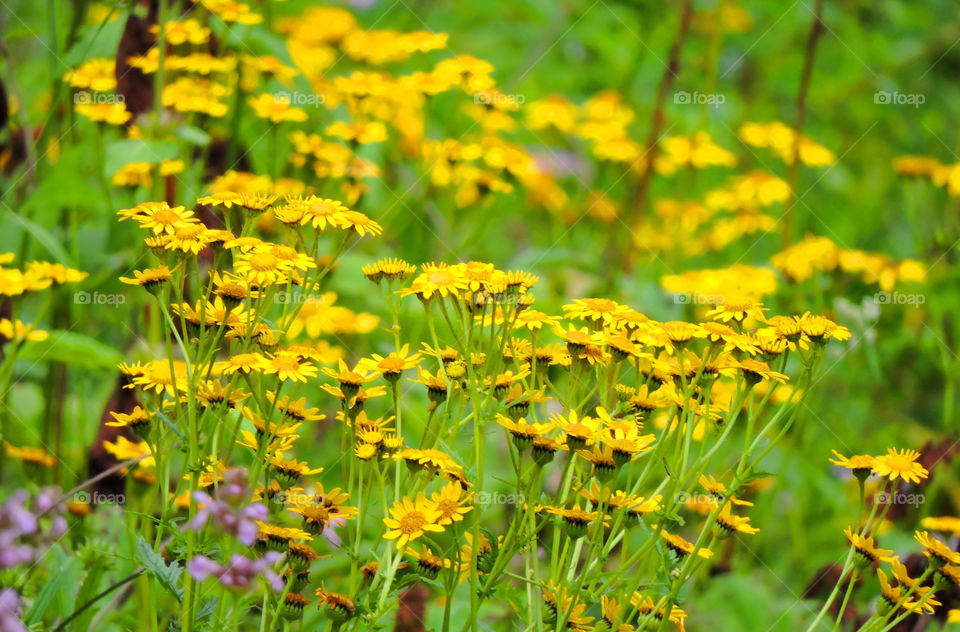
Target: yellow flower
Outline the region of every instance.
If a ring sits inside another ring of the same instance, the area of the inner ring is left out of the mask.
[[[313,540],[312,535],[302,530],[296,528],[273,525],[257,520],[256,522],[259,526],[258,539],[258,544],[261,544],[271,549],[284,552],[288,550],[290,543],[301,540]]]
[[[8,319],[4,318],[0,320],[0,338],[8,340],[42,341],[47,339],[49,335],[48,332],[35,328],[33,324],[26,324],[18,319],[13,323]]]
[[[266,357],[261,366],[261,371],[267,375],[275,374],[280,381],[290,380],[302,382],[306,382],[308,377],[315,377],[319,374],[316,367],[310,364],[300,362],[300,356],[282,351],[275,355]]]
[[[307,408],[306,398],[302,397],[296,400],[292,400],[288,395],[277,400],[275,392],[270,391],[266,391],[266,397],[277,410],[290,419],[296,422],[315,421],[319,421],[325,419],[327,415],[319,414],[319,408]]]
[[[227,105],[219,100],[231,93],[232,88],[216,82],[191,76],[184,76],[168,83],[164,88],[162,94],[162,103],[164,107],[171,107],[180,112],[196,112],[206,114],[213,117],[221,117],[227,114],[229,109]]]
[[[951,533],[956,537],[960,537],[960,518],[951,516],[943,516],[941,517],[927,517],[922,519],[921,524],[924,527],[931,530]]]
[[[142,271],[138,270],[134,270],[134,278],[124,277],[120,277],[120,281],[125,284],[141,286],[142,287],[151,288],[167,281],[171,278],[172,272],[167,266],[163,265],[156,268],[146,269]]]
[[[444,263],[427,263],[422,266],[422,273],[413,280],[410,287],[398,291],[401,296],[417,295],[421,300],[426,301],[430,300],[434,294],[444,298],[448,296],[459,297],[460,292],[467,289],[468,283],[459,267],[449,266]]]
[[[84,89],[88,88],[96,92],[107,92],[112,90],[117,86],[116,77],[115,60],[110,58],[96,58],[85,61],[77,67],[67,72],[63,78],[71,87]]]
[[[676,553],[681,558],[691,554],[696,550],[699,557],[707,559],[713,556],[713,552],[706,548],[702,548],[696,549],[695,543],[692,543],[681,537],[664,531],[660,531],[660,535],[664,540],[668,548]]]
[[[573,303],[562,306],[567,318],[575,318],[593,323],[601,323],[605,324],[617,322],[619,315],[630,309],[609,299],[603,298],[586,298],[582,299],[575,299]]]
[[[252,11],[248,5],[230,0],[199,0],[207,9],[216,14],[219,18],[225,22],[234,22],[247,25],[259,24],[263,20],[262,16]]]
[[[759,532],[760,530],[749,525],[749,518],[730,514],[730,505],[725,505],[718,514],[716,520],[716,524],[728,535],[737,532],[753,535]]]
[[[421,537],[426,532],[443,532],[444,529],[438,522],[442,514],[435,504],[420,493],[415,500],[405,497],[395,503],[389,511],[391,517],[384,518],[384,523],[388,529],[383,535],[384,539],[397,540],[397,548],[402,551],[408,543]]]
[[[462,521],[465,514],[471,511],[473,507],[462,503],[469,502],[470,497],[463,497],[463,490],[459,484],[453,483],[448,483],[438,492],[434,492],[431,497],[435,507],[440,513],[437,523],[443,526],[449,525],[455,522]]]
[[[134,115],[127,110],[125,102],[120,101],[111,103],[78,103],[75,107],[75,111],[80,114],[95,122],[103,122],[112,125],[122,125],[128,122]]]
[[[687,616],[683,610],[676,606],[670,606],[669,612],[666,605],[657,608],[657,604],[650,595],[646,595],[639,592],[634,592],[630,599],[630,603],[636,608],[639,615],[645,616],[651,613],[656,621],[662,621],[666,615],[667,620],[674,624],[676,628],[679,632],[684,632],[685,628],[684,622]]]
[[[226,375],[230,375],[239,372],[248,374],[252,371],[261,371],[265,361],[264,357],[257,353],[254,352],[250,353],[245,353],[235,354],[226,360],[215,363],[213,368],[214,372]]]
[[[865,537],[855,532],[848,526],[844,532],[848,540],[863,563],[871,564],[881,561],[890,561],[893,554],[893,550],[880,549],[875,546],[873,537]]]
[[[723,322],[728,322],[731,320],[738,322],[742,322],[748,318],[752,318],[759,322],[765,322],[765,317],[763,313],[765,309],[761,303],[752,301],[740,302],[725,302],[719,304],[713,309],[707,312],[707,316]]]
[[[381,279],[385,279],[389,282],[409,279],[415,272],[417,268],[400,259],[392,258],[394,259],[382,259],[371,265],[363,266],[362,271],[365,277],[375,283],[379,283]]]
[[[175,46],[186,43],[200,45],[206,43],[210,36],[210,29],[204,26],[197,20],[193,18],[189,18],[181,21],[169,21],[164,24],[165,39],[168,44]],[[159,25],[152,25],[149,29],[156,37],[159,33]]]
[[[4,441],[5,452],[8,457],[17,459],[26,464],[41,466],[47,468],[51,468],[56,464],[57,460],[54,456],[39,448],[23,447],[18,447],[14,446],[8,442]]]
[[[366,215],[357,211],[347,210],[342,213],[338,219],[339,226],[344,229],[348,230],[352,230],[362,237],[368,234],[376,236],[381,234],[383,229],[379,224],[371,219]]]
[[[362,366],[364,369],[375,371],[389,380],[393,380],[398,378],[404,370],[408,370],[417,366],[422,360],[420,353],[415,353],[409,356],[409,344],[404,344],[399,351],[392,352],[386,356],[381,356],[377,354],[373,354],[370,359],[363,359],[358,364],[358,368]]]
[[[126,219],[132,219],[140,224],[140,228],[149,229],[154,235],[163,233],[172,235],[178,226],[188,223],[194,223],[198,221],[194,216],[193,211],[187,210],[183,206],[171,207],[165,202],[146,202],[129,209],[118,211],[122,221]]]
[[[289,98],[281,95],[275,95],[263,93],[253,97],[248,98],[248,102],[258,117],[268,119],[274,123],[278,123],[286,121],[299,122],[307,121],[307,113],[303,110],[299,108],[291,106]]]
[[[874,469],[876,462],[875,457],[867,455],[854,455],[848,458],[833,450],[836,459],[830,459],[830,462],[838,466],[851,470],[856,474],[868,474]]]
[[[898,450],[894,448],[889,448],[887,454],[874,457],[874,470],[877,475],[887,477],[893,482],[902,477],[903,481],[918,483],[929,476],[929,472],[925,467],[916,461],[920,456],[920,452],[915,450]]]
[[[129,413],[120,413],[111,411],[110,414],[115,421],[109,422],[105,422],[105,426],[122,427],[129,427],[133,429],[145,426],[153,415],[153,413],[147,413],[141,406],[135,406],[133,410]]]
[[[926,549],[924,553],[928,558],[932,558],[938,561],[942,565],[947,564],[955,566],[960,565],[960,553],[955,552],[951,548],[935,537],[931,536],[925,531],[917,531],[914,538]]]

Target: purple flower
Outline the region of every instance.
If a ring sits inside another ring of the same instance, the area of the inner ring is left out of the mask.
[[[256,541],[258,530],[257,521],[267,521],[268,509],[260,503],[246,504],[250,496],[249,489],[246,484],[246,471],[239,468],[233,468],[224,472],[224,482],[216,489],[216,499],[201,491],[194,492],[193,498],[201,507],[188,527],[195,531],[200,530],[208,521],[212,521],[222,532],[236,535],[239,541],[246,546],[252,546]]]
[[[260,558],[251,559],[239,554],[234,554],[230,559],[229,565],[225,566],[204,556],[196,556],[187,563],[187,571],[198,581],[202,581],[210,577],[216,577],[222,586],[242,590],[251,587],[258,576],[263,576],[276,592],[281,592],[285,584],[271,567],[283,556],[279,552],[270,551]]]
[[[21,614],[20,599],[18,594],[14,589],[8,588],[0,590],[0,632],[27,632],[27,629],[22,622],[20,618]]]
[[[14,493],[0,508],[0,529],[14,529],[21,535],[33,535],[39,528],[37,517],[26,508],[25,504],[29,497],[27,490],[21,489]]]
[[[61,497],[61,490],[55,486],[49,486],[42,488],[34,499],[33,506],[34,511],[38,514],[43,514],[53,508],[55,502]]]
[[[52,510],[62,511],[62,506],[54,505],[61,494],[59,488],[47,486],[34,499],[32,512],[27,506],[29,495],[26,490],[18,490],[5,502],[0,505],[0,570],[30,563],[37,559],[37,547],[48,543],[61,537],[67,531],[67,524],[63,515],[53,515],[49,528],[41,530],[41,515]]]

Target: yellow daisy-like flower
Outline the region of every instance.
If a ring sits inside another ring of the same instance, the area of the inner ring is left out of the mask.
[[[326,609],[334,620],[345,620],[353,617],[356,611],[356,607],[355,603],[352,599],[345,595],[326,591],[322,583],[321,587],[316,589],[315,596],[319,598],[319,603],[318,608],[322,610]]]
[[[868,455],[854,455],[848,458],[844,456],[835,450],[832,451],[836,458],[829,461],[838,466],[851,470],[856,474],[869,474],[874,468],[876,464],[875,457]]]
[[[133,117],[133,114],[127,110],[125,102],[120,101],[111,103],[80,103],[74,107],[76,112],[95,122],[101,122],[118,126],[125,124]]]
[[[943,516],[941,517],[928,517],[922,519],[921,524],[924,527],[935,531],[948,532],[956,537],[960,537],[960,518],[951,516]]]
[[[261,369],[264,374],[275,374],[280,381],[290,380],[302,382],[306,382],[308,377],[315,377],[319,374],[317,368],[311,364],[307,363],[301,363],[301,357],[298,355],[282,351],[275,355],[265,358]]]
[[[723,322],[728,322],[732,320],[738,322],[742,322],[748,318],[752,318],[759,322],[764,322],[765,318],[764,313],[765,309],[761,303],[750,301],[744,302],[724,302],[719,304],[713,309],[707,312],[707,316]]]
[[[460,268],[456,266],[449,266],[444,263],[427,263],[422,266],[422,273],[413,280],[410,287],[399,291],[401,296],[417,295],[423,301],[430,300],[435,294],[441,297],[453,296],[458,298],[460,292],[468,289],[468,282],[464,277]]]
[[[307,408],[306,397],[293,400],[287,395],[277,400],[275,392],[268,391],[265,396],[277,410],[290,419],[297,422],[318,421],[325,419],[326,415],[319,413],[319,408]]]
[[[775,381],[781,383],[786,383],[789,378],[785,374],[772,370],[767,363],[751,359],[745,359],[736,364],[746,379],[755,383],[765,379]]]
[[[0,320],[0,337],[9,340],[45,341],[49,336],[48,332],[35,328],[33,324],[26,324],[18,319],[14,321],[5,318]]]
[[[375,283],[379,283],[383,279],[392,282],[398,280],[405,280],[411,277],[416,271],[416,267],[411,265],[400,259],[394,258],[378,260],[375,264],[364,266],[362,272],[366,278]]]
[[[759,529],[752,527],[749,523],[749,518],[745,517],[732,515],[730,512],[730,505],[725,505],[716,518],[716,524],[728,535],[736,532],[748,534],[752,535],[758,533]]]
[[[536,310],[532,310],[528,309],[521,312],[514,321],[513,328],[525,328],[532,332],[540,331],[544,326],[554,327],[557,323],[558,319]]]
[[[926,549],[924,553],[927,557],[938,561],[940,565],[947,564],[955,566],[960,565],[960,554],[954,551],[940,540],[930,535],[925,531],[916,531],[914,538]]]
[[[88,88],[96,92],[107,92],[113,90],[116,86],[116,63],[114,59],[106,58],[94,58],[86,61],[66,73],[63,78],[71,87],[84,89]]]
[[[877,475],[887,477],[892,481],[901,478],[905,481],[917,483],[929,476],[928,470],[922,465],[916,461],[920,456],[920,452],[915,450],[898,450],[894,448],[889,448],[887,454],[874,457],[874,470]]]
[[[287,121],[298,122],[305,122],[308,117],[305,111],[291,105],[289,98],[281,95],[275,95],[263,93],[254,97],[249,97],[248,102],[258,117],[268,119],[275,124]]]
[[[173,235],[177,227],[187,223],[197,223],[193,210],[186,210],[184,206],[171,207],[165,202],[149,202],[138,205],[132,209],[125,209],[118,212],[121,217],[121,221],[129,217],[138,222],[141,228],[148,229],[155,235],[164,234]]]
[[[8,457],[17,459],[26,464],[39,466],[47,468],[51,468],[56,464],[57,460],[54,456],[39,448],[23,447],[17,447],[5,441],[4,442],[5,452]]]
[[[634,592],[630,599],[630,603],[636,608],[639,615],[644,616],[652,613],[655,620],[659,622],[666,617],[668,621],[674,624],[678,632],[684,632],[685,628],[684,622],[687,616],[683,610],[676,606],[672,606],[668,609],[665,605],[658,608],[656,603],[650,595],[646,595],[639,592]]]
[[[392,352],[386,356],[381,356],[377,354],[373,354],[370,359],[361,360],[360,366],[378,373],[388,380],[393,380],[398,378],[404,370],[408,370],[417,366],[422,360],[420,352],[409,355],[409,344],[404,344],[399,351]]]
[[[247,282],[252,285],[260,287],[286,282],[289,277],[290,265],[268,249],[255,249],[235,256],[234,271]]]
[[[565,305],[561,308],[567,313],[565,317],[579,319],[594,323],[600,322],[605,323],[617,322],[620,315],[626,312],[629,308],[606,298],[586,298],[582,299],[575,299],[572,304]]]
[[[592,417],[586,416],[580,417],[575,410],[571,410],[567,415],[553,414],[550,419],[554,425],[562,429],[566,436],[566,442],[572,449],[579,449],[593,443],[600,430],[601,425],[600,421]]]
[[[444,532],[444,527],[437,523],[443,513],[420,492],[415,500],[405,497],[395,503],[389,511],[391,517],[384,518],[384,523],[388,529],[383,535],[384,539],[397,540],[397,548],[402,551],[408,543],[421,537],[426,532]]]
[[[360,461],[367,461],[378,455],[378,446],[368,443],[359,442],[354,447],[354,454]]]
[[[172,272],[167,266],[163,265],[156,268],[151,268],[143,270],[134,270],[134,278],[124,277],[120,277],[120,281],[125,284],[141,286],[150,289],[169,280],[172,276]]]
[[[471,511],[474,507],[462,503],[469,502],[470,496],[464,496],[464,492],[460,485],[455,483],[448,483],[438,492],[434,492],[431,498],[435,507],[440,513],[437,523],[442,526],[450,525],[454,522],[458,522],[463,520],[463,516]]]
[[[242,194],[232,191],[222,191],[196,199],[198,205],[217,206],[223,206],[226,208],[230,208],[234,205],[239,203],[242,198]]]
[[[881,561],[890,561],[893,554],[892,550],[881,549],[875,546],[874,537],[864,537],[857,533],[853,532],[852,528],[847,527],[844,532],[848,540],[863,563],[872,564]]]
[[[122,427],[129,427],[132,429],[137,429],[147,425],[154,413],[147,413],[141,406],[135,406],[133,410],[129,413],[120,413],[111,411],[110,414],[115,421],[109,422],[105,422],[105,426]]]
[[[350,210],[341,202],[333,199],[324,199],[312,195],[304,199],[291,197],[287,198],[288,207],[302,213],[301,224],[311,224],[314,228],[322,231],[326,229],[328,225],[334,227],[339,226],[345,213]]]
[[[660,531],[660,535],[664,540],[668,548],[676,553],[681,559],[691,554],[696,550],[699,557],[707,559],[713,556],[713,552],[705,548],[696,549],[695,544],[679,536],[664,531]]]
[[[239,372],[248,374],[254,371],[261,371],[265,362],[265,358],[257,352],[236,354],[225,360],[214,363],[213,371],[218,374],[229,375]]]
[[[300,529],[269,524],[258,520],[255,522],[259,525],[258,542],[273,550],[283,551],[287,551],[291,542],[303,540],[312,540],[313,536],[309,533]]]
[[[367,234],[376,236],[382,234],[383,230],[379,224],[364,214],[357,211],[347,210],[342,213],[338,220],[339,226],[344,229],[348,230],[352,230],[362,237],[366,236]]]
[[[897,607],[903,611],[917,613],[923,611],[916,606],[916,601],[908,598],[904,600],[904,594],[903,587],[899,585],[895,586],[891,584],[885,572],[878,568],[877,574],[880,585],[881,594],[881,598],[890,608]]]

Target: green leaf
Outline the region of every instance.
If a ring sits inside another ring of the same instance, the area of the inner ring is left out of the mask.
[[[211,138],[209,134],[199,128],[187,125],[182,125],[175,131],[178,138],[194,145],[201,146],[205,146],[209,144]]]
[[[147,571],[154,575],[163,587],[181,602],[182,592],[178,585],[183,570],[174,564],[167,565],[159,554],[155,552],[142,536],[137,536],[136,549],[139,560]]]
[[[158,163],[164,160],[170,160],[178,158],[178,147],[176,142],[136,139],[125,139],[113,142],[107,145],[104,172],[107,177],[111,177],[120,169],[126,165],[135,162]]]
[[[56,561],[53,566],[54,570],[34,600],[27,614],[27,624],[32,625],[38,623],[53,602],[57,597],[61,607],[66,606],[66,613],[62,609],[60,615],[72,612],[72,604],[65,604],[63,597],[65,588],[70,590],[71,594],[76,582],[79,569],[79,561],[68,557],[59,545],[54,547]]]
[[[68,267],[72,267],[69,256],[58,240],[46,229],[27,218],[23,216],[14,214],[17,222],[37,241],[43,245],[56,261]]]
[[[18,357],[19,360],[38,362],[42,360],[50,362],[57,361],[72,365],[96,368],[113,368],[124,360],[120,351],[85,335],[69,331],[51,330],[46,340],[26,342]]]
[[[76,597],[75,604],[85,604],[93,598],[100,590],[101,583],[105,569],[105,559],[99,556],[95,556],[92,560],[85,560],[87,567],[87,571]],[[77,630],[86,630],[96,613],[96,608],[90,608],[79,615],[74,621],[72,629]]]

